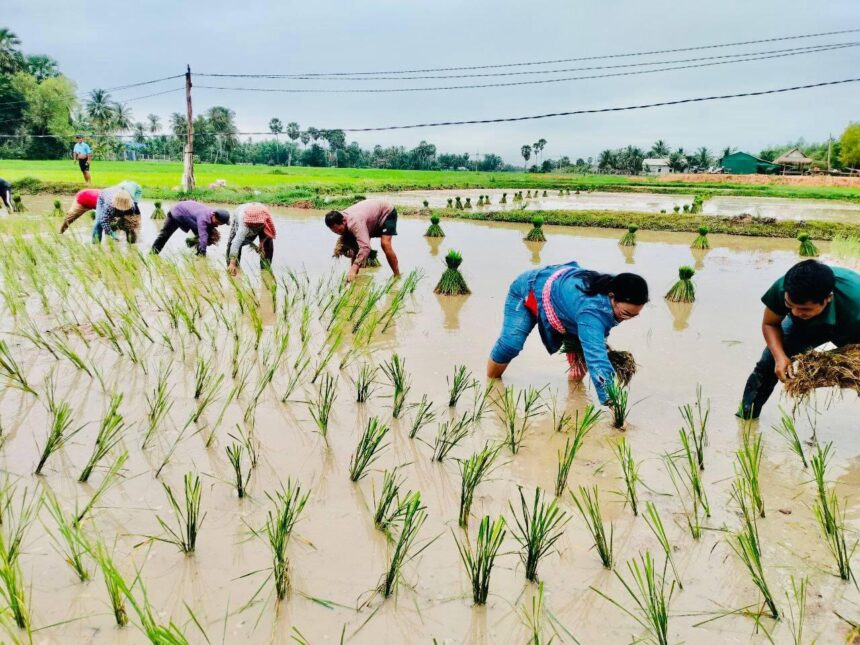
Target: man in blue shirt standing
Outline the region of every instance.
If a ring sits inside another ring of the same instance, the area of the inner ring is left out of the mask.
[[[92,151],[90,146],[84,140],[84,136],[83,135],[76,135],[76,142],[73,149],[73,159],[77,161],[87,186],[91,185],[90,166],[90,162],[92,158]]]

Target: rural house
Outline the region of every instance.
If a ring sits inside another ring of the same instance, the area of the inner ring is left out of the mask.
[[[720,165],[725,172],[732,174],[770,174],[778,171],[782,168],[778,165],[744,152],[736,152],[721,158]]]
[[[668,158],[648,158],[643,160],[643,169],[647,175],[656,175],[667,174],[672,172]]]

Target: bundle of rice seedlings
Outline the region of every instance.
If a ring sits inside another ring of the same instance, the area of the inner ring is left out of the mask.
[[[381,266],[381,263],[378,257],[378,251],[375,249],[371,249],[367,257],[363,263],[361,268],[376,268]]]
[[[349,477],[351,481],[356,482],[366,474],[366,470],[378,457],[380,452],[385,446],[382,442],[389,430],[388,426],[382,424],[378,417],[372,417],[368,422],[364,430],[350,461]]]
[[[542,194],[543,197],[547,197],[548,195],[546,190],[544,190]]]
[[[472,208],[471,199],[470,197],[467,197],[464,205],[463,206],[464,209],[470,209]]]
[[[527,192],[526,198],[531,198],[532,196],[531,192],[529,189]]]
[[[598,488],[596,484],[591,491],[583,486],[579,486],[579,497],[571,491],[571,496],[586,524],[588,529],[592,536],[594,544],[603,565],[607,569],[612,569],[613,563],[613,547],[614,527],[610,525],[608,537],[600,509]]]
[[[503,193],[499,203],[502,204],[507,204],[507,193]]]
[[[162,207],[162,201],[154,201],[154,209],[150,219],[156,220],[165,219],[166,215]]]
[[[13,208],[14,212],[18,213],[27,212],[28,210],[23,203],[21,196],[16,194],[12,198],[13,204]]]
[[[484,205],[486,206],[491,205],[491,200],[489,195],[485,195],[484,198]]]
[[[628,385],[637,371],[637,365],[634,357],[631,352],[620,350],[615,350],[611,347],[607,346],[609,360],[614,370],[619,381],[624,385]],[[573,353],[582,354],[582,347],[578,337],[570,335],[564,337],[559,353],[564,354]]]
[[[453,208],[453,199],[449,198],[447,200],[447,208],[449,209]]]
[[[524,239],[531,242],[545,242],[546,238],[542,228],[544,221],[543,217],[537,216],[532,217],[532,228],[528,233]]]
[[[421,503],[420,493],[416,492],[409,499],[403,509],[400,534],[390,557],[389,563],[377,590],[386,598],[390,597],[397,589],[402,576],[402,570],[405,564],[421,553],[429,543],[415,553],[411,551],[418,534],[426,519],[426,513]]]
[[[689,204],[684,204],[682,208],[682,209],[684,213],[689,213],[691,208]]]
[[[425,209],[429,207],[429,201],[425,199],[422,203]]]
[[[437,215],[432,215],[430,218],[430,225],[425,233],[425,237],[434,238],[440,238],[445,236],[445,235],[440,225],[440,217]]]
[[[614,450],[620,464],[625,486],[624,490],[621,494],[625,501],[625,505],[629,504],[635,516],[638,516],[638,496],[637,485],[640,480],[639,473],[639,465],[635,462],[630,445],[625,437],[621,437]]]
[[[788,396],[801,399],[806,398],[817,388],[833,387],[853,390],[860,395],[860,344],[851,344],[828,351],[808,351],[794,358],[794,376],[783,385]]]
[[[53,208],[51,216],[56,217],[64,217],[65,214],[62,207],[60,200],[53,200]]]
[[[799,234],[797,238],[800,243],[799,250],[799,255],[803,257],[816,257],[820,254],[817,248],[811,240],[808,233],[803,232]]]
[[[460,463],[461,481],[461,489],[459,519],[459,525],[464,528],[467,526],[475,490],[480,483],[490,472],[501,448],[501,445],[492,447],[486,443],[484,448]]]
[[[636,246],[636,233],[638,229],[638,225],[634,224],[629,224],[627,234],[626,232],[618,243],[622,246]]]
[[[530,509],[520,486],[519,493],[521,504],[521,516],[519,516],[510,501],[509,506],[515,521],[514,537],[519,542],[523,549],[520,556],[525,566],[526,580],[533,582],[537,582],[537,569],[541,559],[551,551],[556,543],[562,536],[564,527],[569,519],[566,513],[559,507],[557,497],[547,504],[540,488],[536,488],[533,502]]]
[[[474,549],[467,539],[462,542],[455,537],[456,544],[462,561],[472,584],[473,601],[477,606],[486,604],[489,591],[489,583],[495,560],[506,534],[504,517],[499,517],[492,524],[489,516],[484,516],[480,522]]]
[[[680,206],[678,205],[674,205],[673,207],[673,211],[675,214],[679,213],[680,209]]]
[[[484,205],[484,196],[480,194],[477,204],[479,207]]]
[[[435,288],[434,293],[442,295],[465,295],[471,293],[459,269],[462,262],[462,255],[457,251],[452,249],[446,254],[445,261],[447,267]]]
[[[682,302],[689,303],[695,301],[695,287],[691,279],[695,273],[694,269],[690,266],[684,265],[679,268],[679,279],[670,289],[665,295],[665,299],[671,302]]]
[[[695,239],[691,245],[691,249],[698,249],[702,250],[711,248],[707,237],[710,229],[706,226],[700,226],[698,229],[698,235]]]
[[[462,210],[463,208],[463,204],[460,197],[458,195],[455,199],[455,209]]]

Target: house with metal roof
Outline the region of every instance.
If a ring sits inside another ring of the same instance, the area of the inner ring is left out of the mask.
[[[643,169],[646,174],[653,175],[658,175],[667,174],[672,172],[671,166],[668,158],[648,158],[643,160]]]
[[[756,157],[748,153],[742,152],[735,152],[722,158],[719,163],[724,172],[732,174],[767,174],[777,172],[781,170],[781,166],[777,164]]]

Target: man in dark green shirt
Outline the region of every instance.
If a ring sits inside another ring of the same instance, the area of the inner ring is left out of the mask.
[[[830,341],[838,347],[860,342],[860,274],[845,268],[828,266],[815,260],[806,260],[797,264],[771,286],[761,299],[765,306],[762,329],[767,346],[747,381],[738,415],[747,418],[758,418],[763,406],[770,396],[778,380],[784,381],[793,377],[791,357]]]

